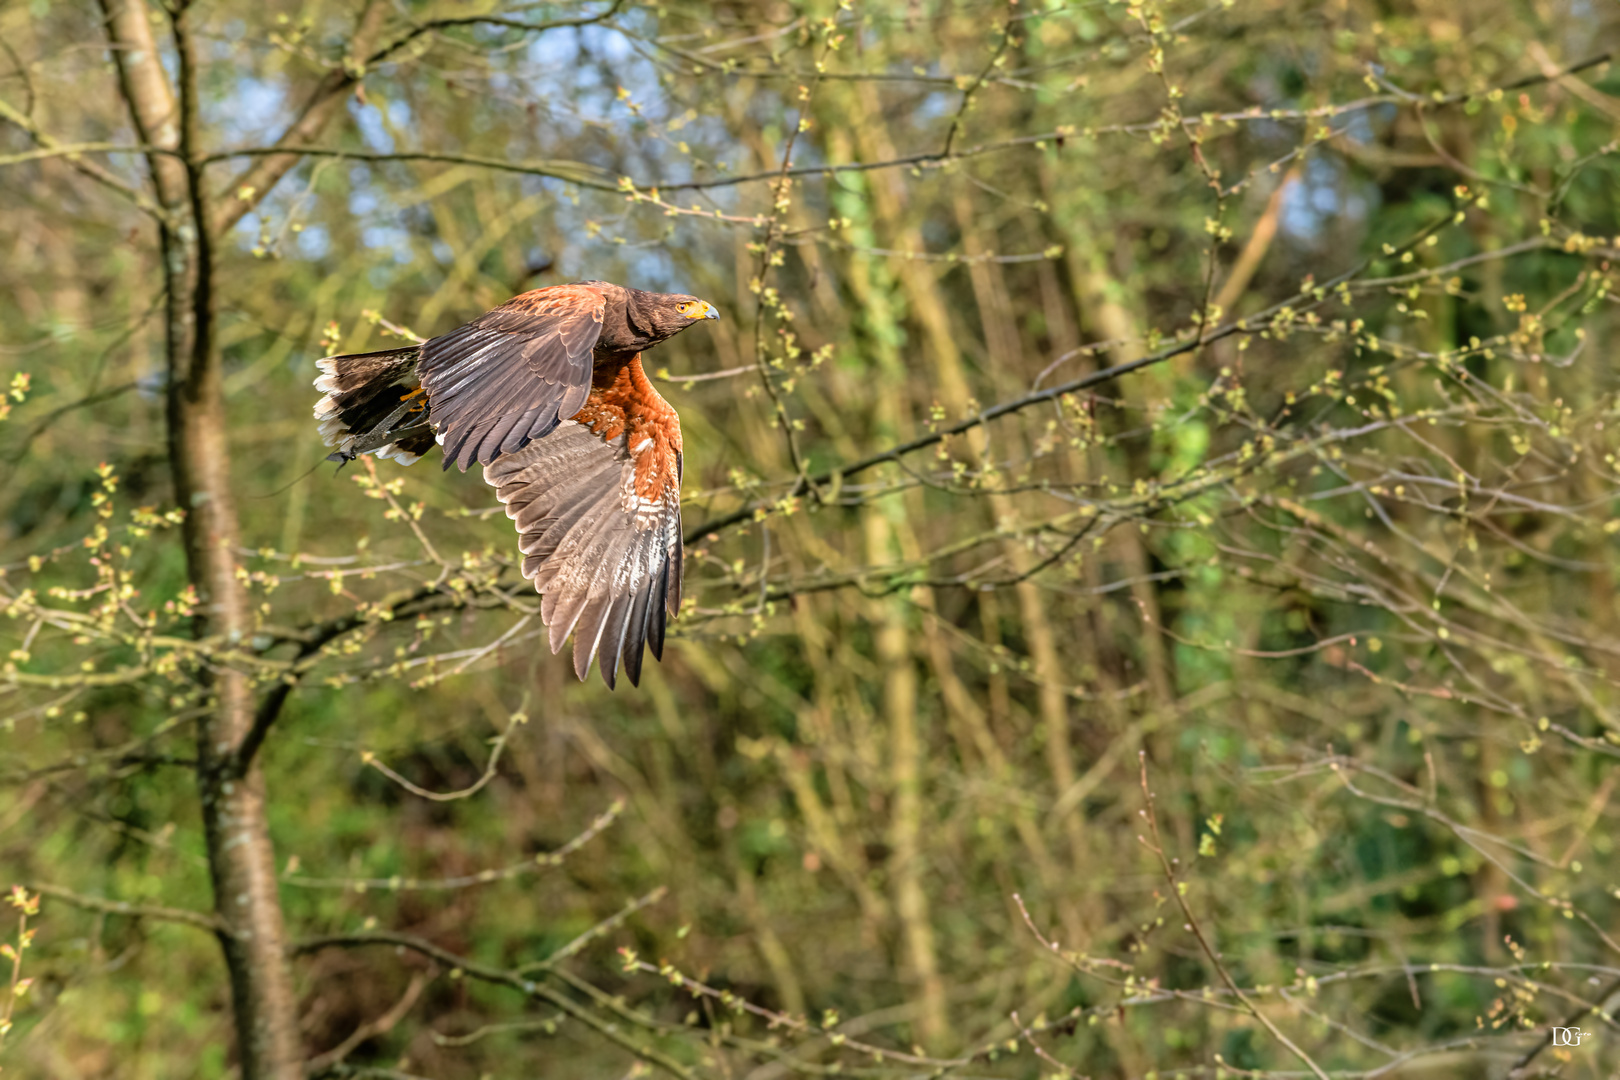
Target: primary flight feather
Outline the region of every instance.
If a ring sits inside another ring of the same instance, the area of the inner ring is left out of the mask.
[[[696,322],[719,317],[713,306],[690,295],[646,292],[597,280],[527,291],[464,325],[416,346],[323,358],[314,386],[325,394],[313,411],[333,460],[346,461],[366,452],[410,465],[438,444],[443,448],[445,468],[478,464],[518,530],[523,575],[536,585],[554,653],[573,632],[575,671],[583,681],[597,656],[604,681],[612,688],[621,659],[632,684],[639,684],[644,646],[661,659],[666,617],[679,611],[682,563],[680,512],[682,441],[678,416],[647,379],[639,354]]]

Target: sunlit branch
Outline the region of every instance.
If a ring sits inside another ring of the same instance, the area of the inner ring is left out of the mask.
[[[1145,753],[1139,752],[1140,782],[1145,802],[1143,816],[1148,824],[1150,840],[1144,837],[1137,837],[1157,859],[1172,896],[1186,920],[1185,929],[1192,933],[1205,957],[1230,992],[1249,1014],[1295,1057],[1299,1059],[1318,1080],[1329,1080],[1328,1075],[1314,1059],[1278,1028],[1266,1013],[1260,1010],[1239,986],[1209,939],[1187,899],[1187,887],[1176,868],[1176,861],[1169,858],[1160,831],[1153,794],[1150,787]]]
[[[282,879],[286,884],[304,888],[337,889],[353,892],[376,891],[380,892],[453,891],[517,878],[548,869],[555,869],[605,831],[623,814],[623,800],[617,800],[575,837],[552,851],[540,853],[519,863],[452,878],[423,879],[398,875],[386,878],[321,878],[290,874]]]
[[[1314,306],[1341,286],[1352,283],[1371,262],[1365,261],[1307,292],[1299,293],[1258,313],[1228,322],[1206,334],[1195,334],[1135,360],[1087,374],[1055,386],[1001,402],[959,422],[840,467],[796,480],[777,501],[749,503],[737,510],[701,524],[687,532],[685,542],[691,546],[709,534],[753,520],[791,502],[811,490],[866,471],[881,464],[896,462],[909,454],[984,425],[993,420],[1120,378],[1235,335],[1254,333],[1265,329],[1269,321],[1286,311],[1291,318]],[[1439,219],[1390,251],[1397,253],[1409,251],[1453,221],[1450,217]],[[1470,257],[1470,261],[1509,257],[1502,251]],[[1525,241],[1529,248],[1550,246],[1546,240]]]
[[[448,802],[468,798],[480,791],[494,778],[501,757],[516,726],[527,722],[527,715],[521,710],[512,713],[505,729],[492,742],[490,755],[485,767],[476,781],[468,787],[452,792],[433,792],[410,781],[381,761],[370,751],[362,752],[362,763],[375,769],[412,794],[436,802]],[[528,615],[517,621],[515,625],[520,626],[527,622]],[[605,827],[610,818],[601,822],[601,827]]]
[[[83,894],[47,883],[34,883],[27,886],[32,890],[75,907],[100,913],[178,923],[217,933],[226,933],[226,927],[218,917],[210,913],[154,905],[136,904]]]
[[[284,155],[343,159],[364,162],[416,161],[479,166],[496,171],[552,178],[582,187],[611,192],[622,192],[621,185],[597,169],[582,163],[568,162],[525,162],[473,155],[427,152],[381,152],[301,145],[297,146],[249,147],[216,152],[201,159],[206,165],[241,157],[257,158]]]
[[[84,144],[65,146],[39,129],[32,120],[0,99],[0,117],[22,129],[41,148],[36,153],[14,155],[0,160],[0,165],[18,163],[49,157],[63,157],[72,168],[129,200],[146,213],[159,221],[169,220],[169,213],[144,193],[95,163],[84,160],[82,156],[91,147],[104,144]],[[136,151],[147,153],[173,153],[155,148],[134,148],[105,143],[105,149],[112,151]]]
[[[309,669],[327,645],[343,635],[361,627],[398,618],[465,606],[470,598],[465,591],[426,585],[363,610],[331,620],[302,632],[299,653],[287,666],[280,682],[268,692],[258,706],[253,723],[233,753],[235,770],[246,771],[301,675]]]
[[[624,5],[627,0],[612,0],[610,6],[595,15],[536,22],[495,15],[479,15],[438,18],[415,24],[411,29],[366,57],[365,65],[369,67],[386,62],[397,53],[422,35],[453,27],[479,25],[485,25],[537,34],[556,29],[583,27],[598,24],[614,16]]]

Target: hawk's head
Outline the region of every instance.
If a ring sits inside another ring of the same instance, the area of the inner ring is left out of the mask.
[[[719,313],[712,304],[688,294],[649,294],[642,298],[651,302],[641,304],[639,314],[650,323],[656,340],[665,340],[694,323],[707,319],[719,319]]]

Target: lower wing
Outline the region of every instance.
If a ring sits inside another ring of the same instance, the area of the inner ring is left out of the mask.
[[[585,409],[544,437],[485,466],[483,471],[519,532],[523,574],[543,596],[541,617],[549,627],[553,653],[574,633],[574,670],[583,681],[598,654],[603,680],[613,688],[620,660],[633,685],[639,685],[644,645],[661,660],[667,617],[679,611],[682,555],[680,508],[681,451],[678,419],[642,376],[638,361],[624,383],[651,396],[593,391]]]

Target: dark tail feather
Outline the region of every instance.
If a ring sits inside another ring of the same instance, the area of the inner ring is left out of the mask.
[[[437,438],[430,423],[429,404],[416,373],[420,354],[419,346],[408,346],[371,353],[331,356],[316,362],[322,372],[313,385],[325,395],[313,411],[326,445],[337,448],[327,459],[346,462],[365,452],[410,465],[434,446]]]

